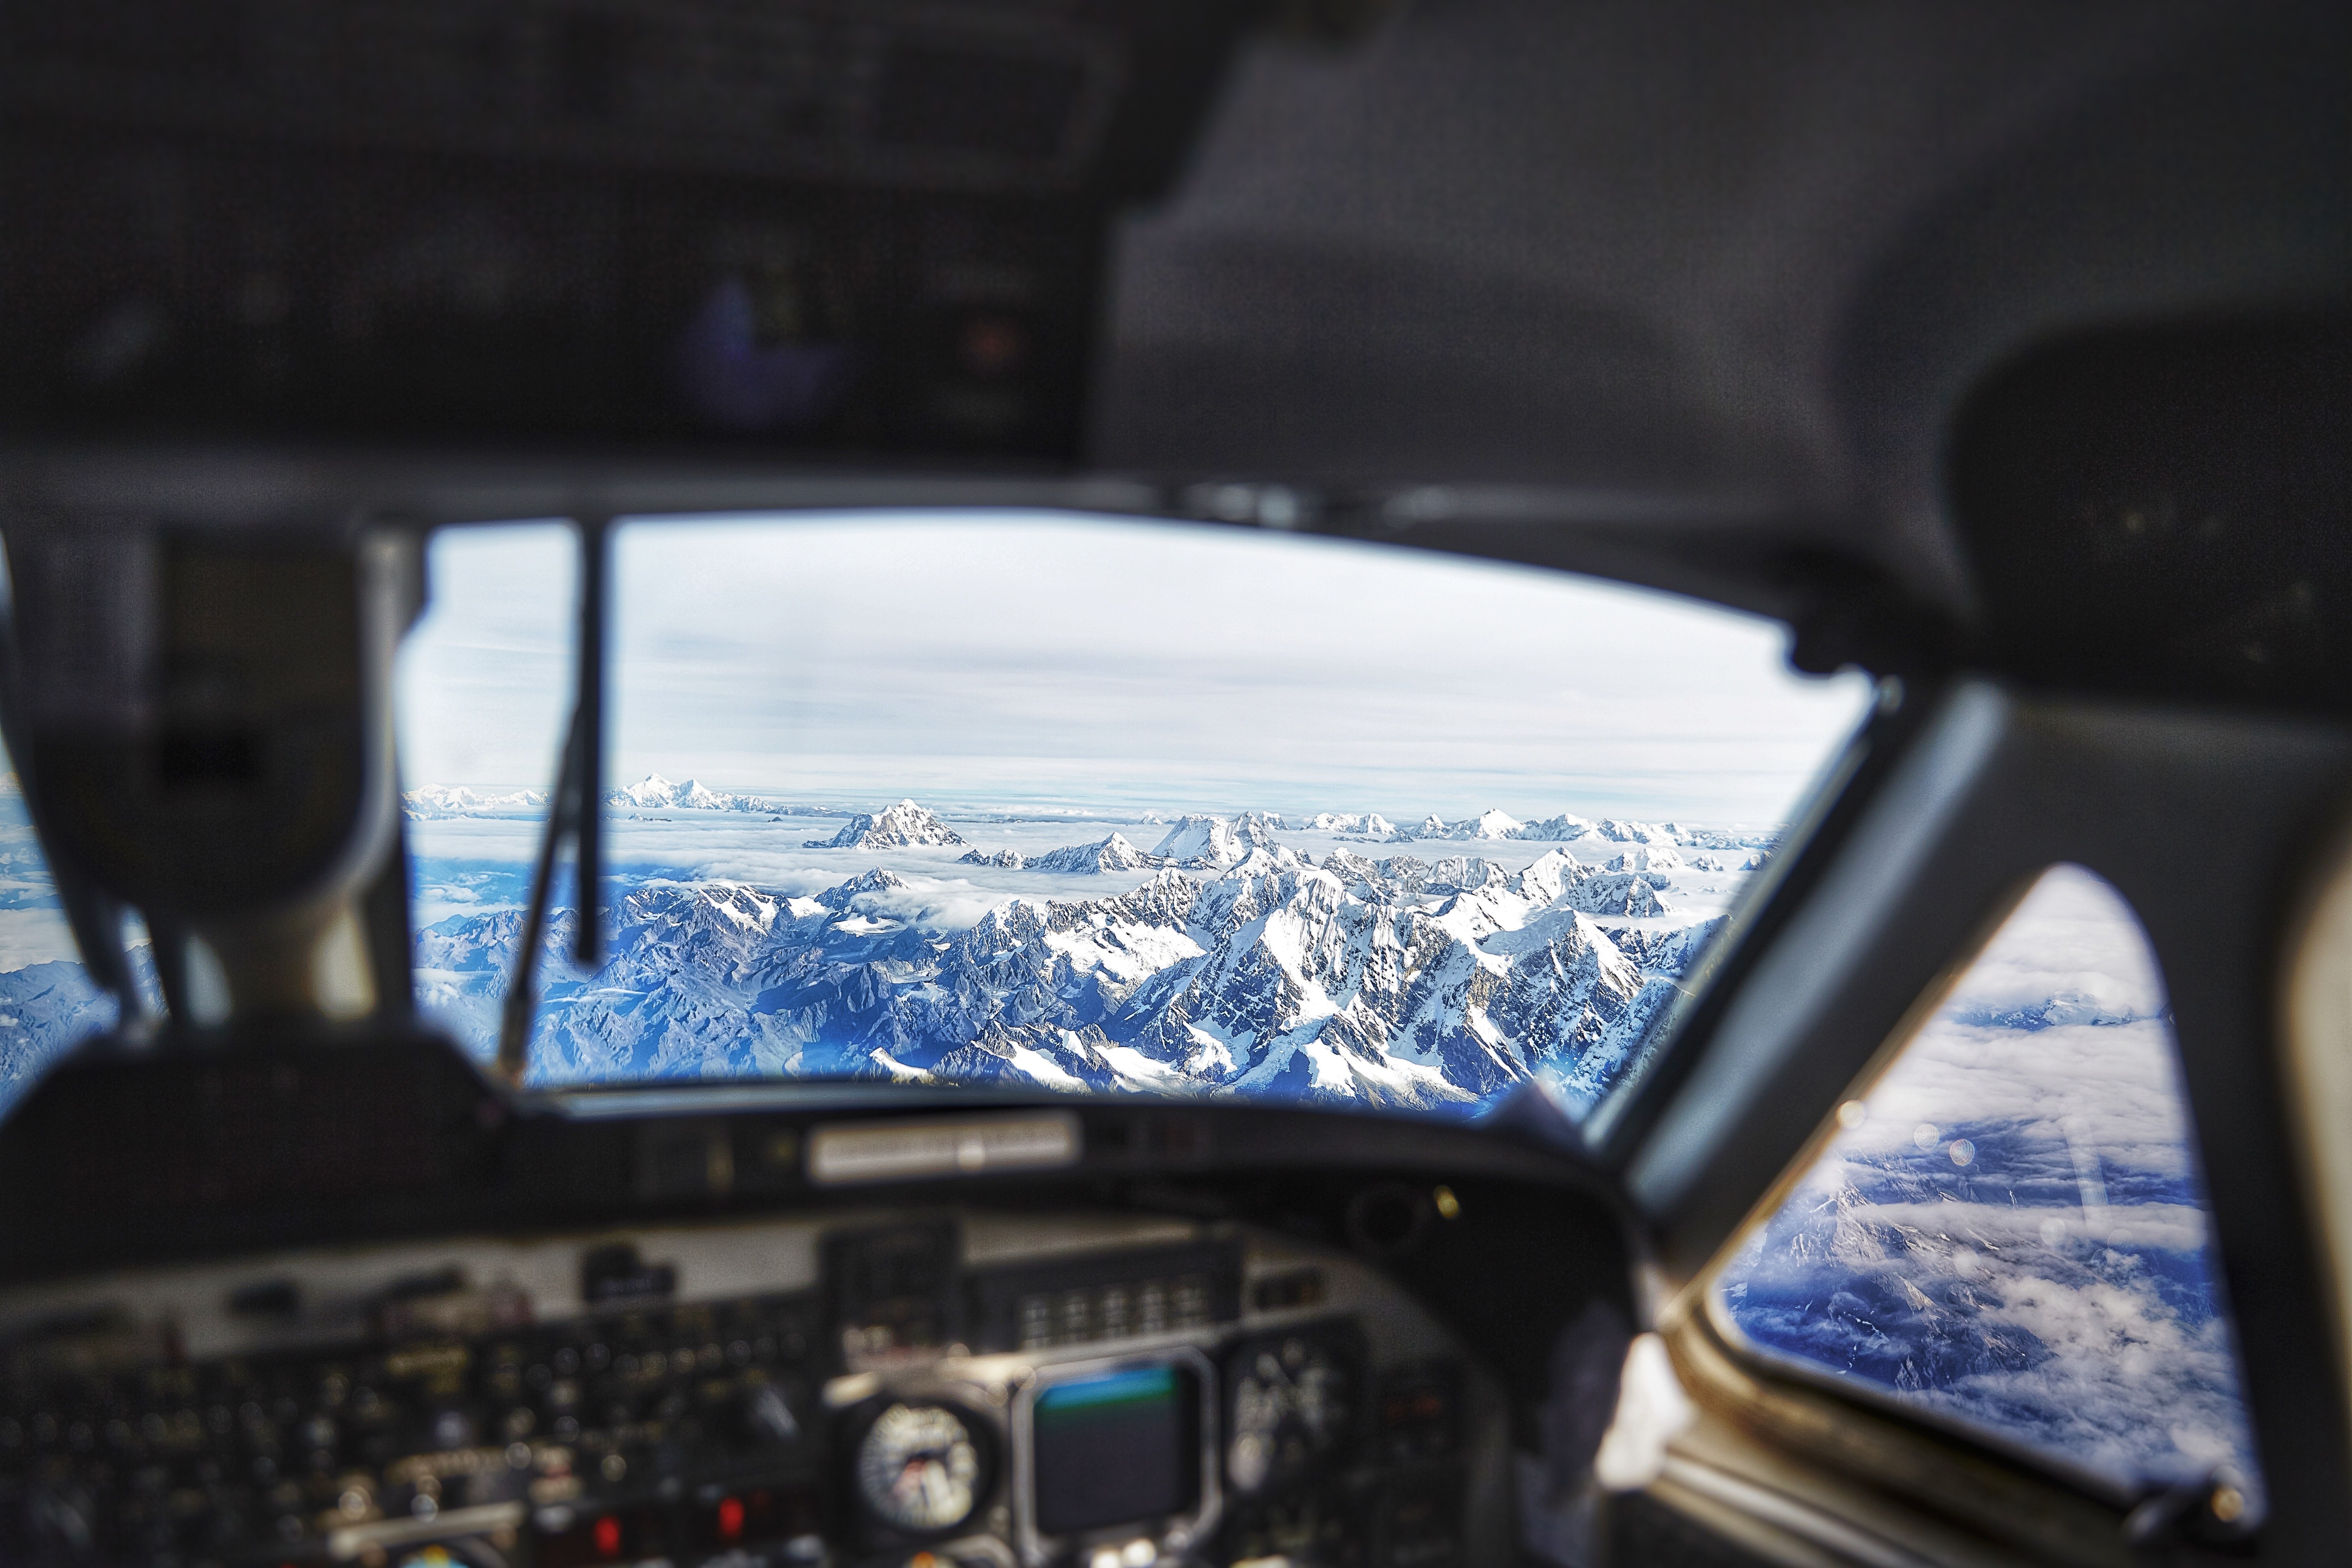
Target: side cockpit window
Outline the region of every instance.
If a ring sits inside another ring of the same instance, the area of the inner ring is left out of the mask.
[[[31,823],[23,789],[5,752],[0,752],[0,1112],[15,1103],[47,1067],[74,1043],[115,1023],[117,1003],[89,978],[51,879],[46,858]],[[143,943],[132,946],[133,965],[144,974],[151,970]]]
[[[2131,1492],[2215,1477],[2219,1507],[2258,1508],[2259,1479],[2163,981],[2144,929],[2116,888],[2084,868],[2062,864],[2045,872],[1867,1092],[1840,1106],[1830,1144],[1776,1214],[1754,1230],[1716,1283],[1717,1319],[1762,1356],[1890,1399]]]

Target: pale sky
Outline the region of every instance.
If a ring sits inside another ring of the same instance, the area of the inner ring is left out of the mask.
[[[1400,824],[1499,807],[1523,819],[1563,812],[1718,822],[1781,821],[1866,703],[1864,681],[1792,675],[1778,625],[1675,597],[1565,575],[1367,544],[1179,524],[1000,511],[639,522],[617,536],[609,780],[663,775],[806,802],[870,805],[908,795],[940,807],[1381,812]],[[401,735],[407,782],[514,787],[548,782],[568,681],[573,546],[561,524],[445,531],[432,547],[432,605],[403,653]]]

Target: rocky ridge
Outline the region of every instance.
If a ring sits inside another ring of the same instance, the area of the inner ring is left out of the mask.
[[[966,842],[935,816],[909,797],[874,814],[859,814],[831,838],[805,840],[803,848],[896,848],[918,846],[959,846]]]
[[[1650,930],[1624,911],[1666,907],[1664,872],[1599,869],[1555,849],[1515,875],[1475,857],[1371,858],[1342,849],[1317,864],[1286,847],[1249,844],[1232,863],[1187,871],[1170,867],[1113,898],[1006,902],[960,931],[935,928],[915,887],[877,867],[807,899],[728,880],[646,881],[618,901],[608,963],[596,975],[551,985],[532,1055],[535,1073],[551,1081],[714,1075],[860,1077],[1204,1094],[1467,1111],[1536,1077],[1587,1105],[1612,1082],[1707,929]],[[511,912],[453,917],[418,934],[419,1000],[482,1049],[492,1037],[519,921]],[[1180,821],[1170,837],[1205,859],[1243,830]],[[1126,841],[1116,836],[1084,849],[1104,856]]]

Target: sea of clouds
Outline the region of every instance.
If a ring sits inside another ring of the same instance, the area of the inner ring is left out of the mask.
[[[2109,884],[2081,868],[2060,866],[2039,880],[1923,1028],[1862,1100],[1844,1108],[1832,1142],[1780,1211],[1754,1233],[1718,1282],[1721,1303],[1737,1330],[1759,1349],[1973,1427],[2132,1491],[2229,1467],[2253,1481],[2257,1472],[2160,974],[2136,916]]]

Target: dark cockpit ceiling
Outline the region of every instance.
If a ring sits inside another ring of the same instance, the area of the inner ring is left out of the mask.
[[[2325,473],[2262,487],[2134,465],[2114,391],[2171,376],[2162,409],[2183,426],[2341,405],[2351,183],[2341,8],[2314,4],[1917,7],[1453,4],[800,8],[759,21],[727,6],[458,7],[155,6],[122,0],[74,16],[11,7],[8,479],[17,508],[459,518],[903,500],[1041,500],[1336,531],[1600,572],[1756,608],[1798,623],[1801,663],[1895,668],[1966,661],[2059,684],[2331,703],[2343,656],[2317,632],[2347,587],[2307,521]],[[1999,447],[2000,410],[1974,423],[1983,451],[1949,445],[1962,400],[1997,367],[2036,348],[2062,358],[2010,376],[2016,399],[2063,384],[2062,451],[2108,449],[2074,518],[2026,520],[2000,486],[2041,458]],[[2206,601],[2222,557],[2223,602],[2106,633],[2107,655],[2048,642],[2035,586],[2055,566]],[[749,346],[806,349],[757,386],[721,366],[696,383],[694,332],[745,301],[696,293],[717,273],[751,279]],[[2126,515],[2202,504],[2212,528],[2106,545]],[[2217,325],[2205,338],[2158,341],[2141,329],[2192,317]],[[2284,313],[2308,318],[2266,339],[2230,324]]]

